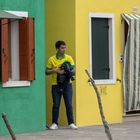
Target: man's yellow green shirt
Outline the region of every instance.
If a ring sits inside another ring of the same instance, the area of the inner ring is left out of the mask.
[[[47,69],[51,69],[49,70],[60,67],[63,63],[67,61],[68,62],[72,65],[71,66],[75,67],[73,66],[75,65],[73,59],[70,55],[64,54],[61,59],[58,58],[58,54],[54,55],[53,56],[49,58],[47,65]],[[53,74],[51,74],[51,81],[52,85],[57,85],[57,74],[55,73]]]

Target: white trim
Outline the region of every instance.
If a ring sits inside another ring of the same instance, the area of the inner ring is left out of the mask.
[[[89,13],[89,55],[90,53],[89,62],[90,63],[89,67],[90,71],[89,69],[91,76],[92,74],[92,43],[91,39],[92,41],[91,26],[91,18],[108,18],[109,24],[109,25],[111,28],[109,30],[109,56],[110,70],[111,68],[110,73],[110,79],[104,80],[105,79],[101,80],[95,80],[95,83],[98,84],[115,84],[116,82],[116,78],[115,63],[115,42],[114,44],[115,40],[114,42],[115,35],[114,30],[114,14],[106,13]]]
[[[89,13],[89,17],[91,18],[92,17],[96,18],[94,17],[101,18],[114,18],[114,14],[106,13]]]
[[[30,81],[16,81],[9,79],[10,80],[4,83],[2,83],[2,87],[17,87],[26,86],[30,86]],[[16,11],[10,11],[4,10],[7,12],[17,16],[20,18],[22,17],[26,17],[24,18],[28,17],[28,12]]]
[[[124,63],[123,60],[124,62],[124,54],[125,50],[124,52],[125,48],[125,30],[124,32],[125,28],[125,20],[123,19],[124,17],[123,15],[122,22],[122,81],[123,91],[122,89],[123,93],[123,116],[126,115],[125,108],[125,101],[124,100],[125,96],[124,92],[125,93],[124,79],[124,77],[123,79],[124,71],[124,65],[123,67]],[[126,18],[125,17],[125,19],[126,19]]]
[[[91,25],[91,18],[92,16],[90,12],[89,17],[89,58],[90,56],[89,65],[89,71],[92,76],[92,43],[91,38],[92,38]]]
[[[30,86],[30,81],[13,81],[9,80],[9,81],[2,84],[2,87],[17,87],[26,86]]]
[[[116,82],[116,80],[112,79],[108,79],[106,80],[95,80],[95,84],[115,84]]]
[[[4,10],[5,12],[10,13],[16,16],[21,17],[26,17],[27,19],[28,15],[28,12],[23,11],[25,12],[21,11],[10,11]]]

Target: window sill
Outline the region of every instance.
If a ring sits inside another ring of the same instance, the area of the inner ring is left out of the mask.
[[[116,83],[116,80],[112,79],[108,79],[110,80],[94,80],[96,85],[104,85],[109,84],[107,85],[111,84],[109,85],[114,84]],[[91,82],[90,83],[91,85]]]
[[[30,86],[30,81],[12,81],[10,80],[2,84],[2,87],[17,87]]]

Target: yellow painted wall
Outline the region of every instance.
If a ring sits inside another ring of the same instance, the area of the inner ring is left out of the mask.
[[[101,121],[97,101],[95,93],[91,85],[89,85],[87,81],[88,79],[86,75],[84,70],[89,68],[89,39],[88,18],[89,12],[100,13],[109,13],[114,14],[115,18],[115,55],[116,63],[115,61],[116,73],[116,79],[122,79],[122,65],[119,60],[119,56],[122,51],[122,36],[121,13],[132,13],[132,7],[137,7],[140,11],[140,1],[138,0],[78,0],[46,0],[45,8],[46,20],[45,29],[46,27],[46,62],[49,57],[55,53],[54,45],[56,41],[60,39],[65,40],[68,45],[68,51],[67,49],[68,54],[72,55],[76,63],[76,80],[74,84],[74,95],[73,100],[74,112],[76,123],[79,126],[94,125],[101,124]],[[122,123],[123,107],[123,102],[122,83],[116,81],[116,83],[112,85],[98,85],[101,96],[104,111],[106,119],[109,123]],[[52,102],[50,86],[49,80],[50,82],[49,76],[47,79],[46,91],[47,99],[47,124],[51,124],[51,114]],[[61,106],[59,124],[62,125],[66,124],[66,116],[65,112],[64,103],[62,103]]]
[[[116,80],[117,78],[121,79],[122,75],[122,66],[120,62],[119,61],[119,54],[121,53],[122,45],[122,35],[121,14],[124,13],[132,13],[132,7],[138,7],[140,11],[140,1],[136,0],[81,0],[76,0],[76,23],[75,27],[76,31],[76,72],[77,70],[76,77],[77,77],[76,84],[76,121],[77,125],[81,126],[88,125],[97,124],[101,124],[101,121],[99,113],[98,105],[97,104],[97,100],[92,87],[89,85],[87,81],[88,79],[84,71],[85,69],[89,69],[89,39],[88,20],[88,16],[89,12],[100,13],[109,13],[114,14],[115,18],[115,55],[116,63],[115,61],[116,73]],[[101,94],[102,101],[105,115],[106,116],[106,120],[110,123],[118,123],[122,122],[123,108],[123,100],[122,85],[120,82],[116,82],[116,84],[112,85],[98,85],[99,90]]]
[[[55,42],[58,40],[63,40],[66,42],[67,46],[67,54],[70,54],[73,58],[75,61],[75,9],[74,11],[75,4],[74,0],[67,1],[65,0],[46,0],[45,3],[45,14],[46,20],[45,18],[46,24],[45,23],[46,35],[46,64],[48,59],[48,58],[56,53],[55,48]],[[46,99],[47,105],[46,103],[47,113],[47,125],[49,125],[51,124],[52,112],[52,101],[51,90],[50,77],[47,76],[46,95]],[[64,104],[63,100],[62,99],[60,111],[59,124],[62,125],[66,124],[67,122]],[[75,88],[74,87],[73,102],[74,110],[74,116],[75,114]],[[75,87],[75,84],[74,82],[73,85]]]

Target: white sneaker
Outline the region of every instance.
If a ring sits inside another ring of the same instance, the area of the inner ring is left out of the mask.
[[[72,122],[69,126],[70,129],[78,129],[78,127],[73,123]]]
[[[49,127],[49,129],[54,130],[58,129],[58,125],[54,123]]]

